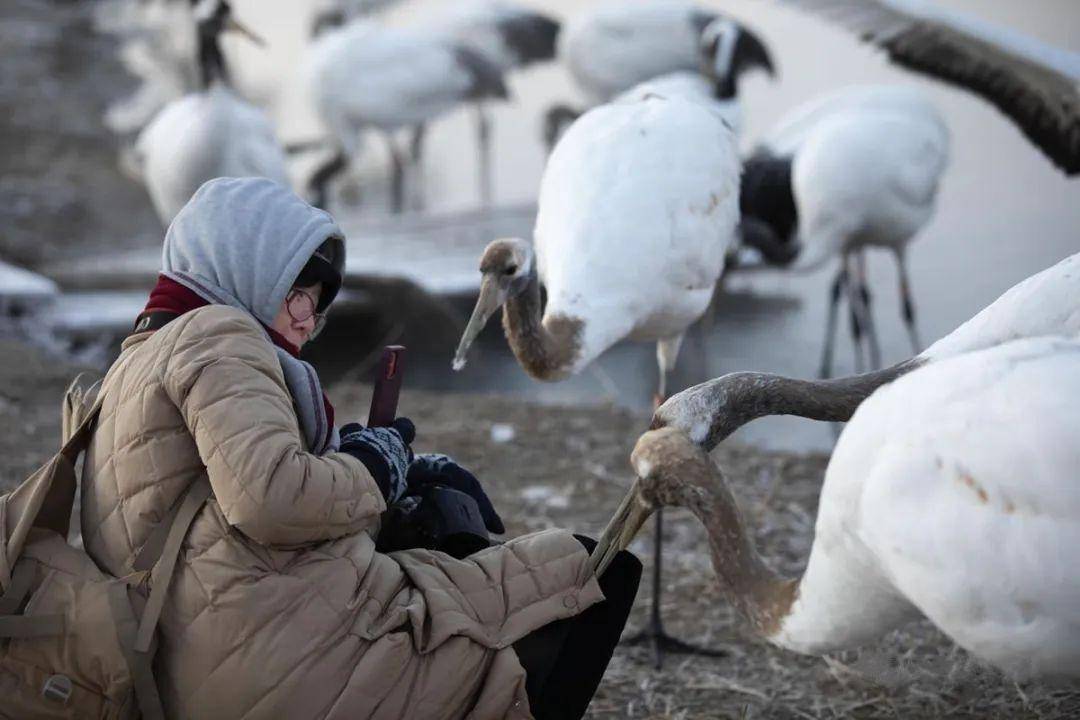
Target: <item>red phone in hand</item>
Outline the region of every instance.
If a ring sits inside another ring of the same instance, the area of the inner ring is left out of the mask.
[[[368,419],[368,427],[383,427],[388,426],[395,420],[403,376],[403,364],[405,347],[400,345],[388,345],[384,350],[378,365]]]

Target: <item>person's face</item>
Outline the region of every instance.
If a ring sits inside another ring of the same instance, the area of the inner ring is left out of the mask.
[[[315,313],[322,290],[321,282],[309,287],[293,287],[286,296],[287,297],[270,327],[298,347],[303,346],[312,336],[323,321],[322,316]]]

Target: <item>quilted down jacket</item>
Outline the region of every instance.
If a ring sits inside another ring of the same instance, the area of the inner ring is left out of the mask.
[[[159,520],[192,481],[208,477],[213,493],[188,532],[162,615],[156,673],[168,715],[179,718],[529,718],[523,668],[510,644],[538,627],[575,614],[603,598],[595,579],[585,571],[586,552],[568,532],[552,530],[524,536],[460,560],[423,550],[376,554],[373,539],[385,501],[362,463],[343,453],[307,453],[276,352],[253,318],[239,310],[217,304],[189,312],[157,331],[129,336],[103,384],[104,406],[84,464],[81,518],[85,548],[100,566],[118,577],[132,572],[133,559]]]

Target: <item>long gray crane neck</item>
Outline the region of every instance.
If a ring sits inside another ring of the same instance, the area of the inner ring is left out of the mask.
[[[668,401],[675,407],[682,407],[688,417],[697,414],[709,417],[709,426],[703,445],[708,450],[714,447],[739,428],[757,418],[776,415],[793,415],[821,421],[847,422],[863,401],[878,388],[915,369],[926,361],[914,358],[882,370],[849,377],[825,380],[803,380],[765,373],[751,372],[732,373],[687,390]]]

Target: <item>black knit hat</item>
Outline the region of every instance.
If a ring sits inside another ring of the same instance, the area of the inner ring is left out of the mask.
[[[342,276],[344,265],[344,244],[342,239],[337,237],[331,237],[324,242],[314,253],[302,269],[293,284],[296,287],[309,287],[321,282],[322,286],[317,312],[323,313],[333,300],[339,291],[342,284]]]

